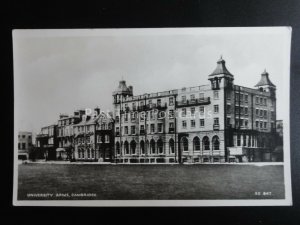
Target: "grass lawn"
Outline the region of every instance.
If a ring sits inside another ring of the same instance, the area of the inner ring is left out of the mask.
[[[19,167],[19,176],[18,199],[21,200],[71,199],[86,200],[121,200],[156,199],[160,200],[173,199],[184,200],[195,199],[199,200],[212,199],[284,199],[284,186],[283,165],[277,165],[258,166],[250,165],[224,165],[220,164],[182,165],[109,165],[49,164],[21,164]],[[56,193],[94,193],[97,197],[55,197]],[[27,197],[27,193],[51,193],[55,196],[51,198],[37,197]],[[270,192],[272,195],[255,195],[255,192]]]

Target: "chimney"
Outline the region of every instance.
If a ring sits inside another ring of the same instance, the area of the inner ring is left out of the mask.
[[[96,114],[98,116],[100,113],[100,108],[98,107],[97,106],[94,110],[94,114]]]
[[[59,119],[67,118],[69,116],[66,114],[60,114],[59,117]]]
[[[77,111],[74,111],[74,115],[75,117],[79,117],[80,115],[79,110],[75,110]]]

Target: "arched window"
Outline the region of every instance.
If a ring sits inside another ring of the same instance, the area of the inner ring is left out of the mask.
[[[218,136],[214,136],[212,140],[213,144],[213,150],[220,150],[220,146],[219,137]]]
[[[145,154],[145,144],[143,140],[140,142],[140,152],[141,154]]]
[[[116,142],[116,153],[117,155],[120,154],[120,143],[118,142]]]
[[[162,154],[164,150],[163,147],[163,142],[160,138],[157,142],[157,149],[159,154]]]
[[[78,158],[81,158],[81,149],[78,149]]]
[[[82,149],[82,158],[85,158],[85,151],[86,150]]]
[[[169,147],[170,153],[174,154],[175,152],[175,143],[173,139],[171,138],[169,141]]]
[[[210,150],[210,142],[208,137],[206,135],[205,137],[203,137],[202,141],[204,151],[205,150]]]
[[[200,151],[200,141],[199,137],[196,136],[193,140],[193,150],[196,151]]]
[[[188,139],[186,137],[182,137],[181,142],[181,146],[183,151],[188,151]]]
[[[149,152],[150,147],[149,140],[146,141],[146,145],[145,148],[146,146],[145,153],[146,154],[150,153]]]
[[[150,150],[152,154],[155,154],[155,141],[152,139],[150,142]]]
[[[130,146],[131,154],[135,154],[136,152],[136,142],[135,141],[131,141]]]
[[[127,141],[126,142],[125,140],[124,145],[125,154],[129,154],[129,145]]]

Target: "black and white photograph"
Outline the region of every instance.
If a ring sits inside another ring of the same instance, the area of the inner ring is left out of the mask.
[[[233,28],[159,28],[101,29],[13,29],[14,105],[14,176],[13,205],[18,206],[292,206],[290,152],[290,71],[291,27],[239,27]]]

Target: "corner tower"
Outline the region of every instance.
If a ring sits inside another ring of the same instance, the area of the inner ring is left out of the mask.
[[[270,81],[269,77],[269,73],[265,70],[264,71],[261,75],[261,79],[260,80],[255,86],[256,87],[261,91],[264,92],[268,92],[274,97],[276,93],[276,86]]]
[[[119,85],[117,89],[113,92],[113,100],[114,104],[115,104],[119,103],[122,99],[123,98],[127,98],[125,97],[132,96],[133,94],[133,88],[132,86],[128,86],[127,88],[126,83],[126,81],[125,80],[121,80],[120,82],[119,80]]]
[[[222,55],[219,60],[217,62],[217,66],[215,70],[209,75],[209,79],[207,80],[210,80],[212,89],[215,90],[219,90],[222,86],[223,88],[228,87],[232,87],[233,85],[234,76],[229,72],[225,65],[225,60],[222,59]]]

